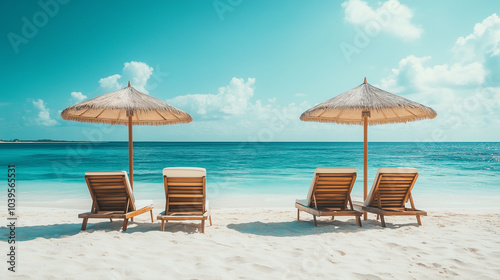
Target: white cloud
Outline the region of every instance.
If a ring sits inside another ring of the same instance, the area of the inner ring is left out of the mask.
[[[472,63],[477,62],[482,63],[486,73],[486,82],[493,84],[497,86],[500,85],[500,63],[500,19],[497,14],[493,14],[474,26],[473,33],[463,37],[458,38],[452,50],[455,60],[464,63]]]
[[[197,131],[215,139],[258,141],[266,141],[291,140],[290,135],[296,133],[302,135],[304,127],[299,118],[300,114],[310,107],[306,102],[298,103],[279,104],[277,97],[266,98],[266,100],[253,100],[255,88],[255,78],[244,79],[233,77],[227,86],[220,87],[217,94],[192,94],[176,97],[167,101],[167,102],[192,114],[195,121],[193,125]]]
[[[364,28],[364,32],[370,34],[377,33],[382,31],[397,36],[406,40],[412,40],[420,38],[423,31],[421,27],[414,25],[411,21],[413,17],[413,11],[407,6],[402,4],[397,0],[390,0],[385,2],[375,9],[371,8],[366,1],[359,0],[349,0],[341,4],[345,11],[345,20],[353,24]]]
[[[486,73],[481,63],[475,62],[468,64],[463,64],[457,63],[428,66],[431,60],[430,56],[422,57],[417,57],[410,55],[399,62],[398,68],[392,70],[392,75],[382,79],[382,88],[388,89],[396,91],[401,91],[405,88],[413,90],[423,90],[431,88],[439,88],[453,86],[476,86],[482,84],[484,81]]]
[[[189,106],[194,111],[201,115],[213,115],[208,117],[212,118],[216,115],[238,115],[245,114],[249,105],[249,101],[254,93],[254,88],[255,78],[248,78],[246,82],[241,78],[233,77],[228,85],[224,87],[220,87],[217,94],[192,94],[176,97],[166,101],[180,107],[185,107]]]
[[[399,91],[406,89],[419,90],[426,90],[440,88],[456,88],[459,90],[469,87],[486,86],[500,86],[500,37],[500,19],[495,13],[481,22],[476,24],[472,33],[466,36],[459,37],[451,50],[454,55],[452,59],[447,63],[432,65],[430,56],[422,57],[418,57],[410,55],[399,62],[398,68],[392,69],[392,74],[382,80],[382,87]]]
[[[154,69],[145,63],[141,62],[132,61],[124,63],[123,73],[126,78],[128,77],[131,82],[132,86],[138,90],[144,93],[149,93],[145,87],[147,82],[152,74]]]
[[[39,115],[38,113],[38,118],[36,118],[36,122],[40,125],[47,126],[53,126],[58,124],[58,122],[50,117],[50,110],[46,107],[45,102],[41,99],[37,99],[39,100],[33,100],[32,102],[35,107],[36,108],[40,110]]]
[[[152,75],[154,69],[144,62],[131,61],[129,62],[125,62],[122,71],[122,75],[116,74],[100,79],[99,83],[102,88],[109,91],[114,91],[123,88],[127,85],[127,81],[130,81],[132,86],[138,90],[144,93],[148,94],[149,92],[146,88],[147,81],[149,80]]]
[[[497,114],[500,109],[500,70],[499,64],[500,44],[500,19],[494,14],[476,25],[472,34],[459,38],[451,49],[454,55],[447,63],[437,64],[432,64],[432,57],[416,57],[411,55],[401,60],[397,68],[392,69],[392,73],[382,80],[381,88],[398,93],[405,92],[409,98],[432,107],[438,112],[438,118],[432,122],[426,131],[434,135],[426,141],[450,141],[460,139],[490,139],[492,134],[496,132],[499,137],[498,130],[490,128],[499,126]]]
[[[476,25],[474,27],[473,33],[466,36],[458,38],[453,49],[457,59],[464,61],[471,61],[484,60],[484,56],[496,56],[500,54],[500,19],[495,13]]]
[[[114,91],[122,88],[125,87],[121,85],[118,81],[121,77],[121,75],[117,74],[104,78],[101,78],[99,81],[100,86],[104,89]]]
[[[82,92],[71,92],[71,97],[72,97],[71,99],[72,103],[78,103],[83,101],[88,98],[87,97],[87,96],[82,94]]]

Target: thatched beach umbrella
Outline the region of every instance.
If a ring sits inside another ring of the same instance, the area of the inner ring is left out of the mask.
[[[132,125],[165,125],[191,122],[192,118],[189,114],[172,106],[161,100],[146,94],[140,92],[131,86],[129,81],[128,86],[120,90],[97,97],[69,107],[62,111],[61,115],[63,119],[82,122],[99,123],[104,123],[114,125],[127,125],[129,138],[129,164],[130,182],[133,186],[133,148]]]
[[[364,199],[366,199],[367,193],[367,156],[368,148],[367,143],[368,125],[372,125],[407,122],[425,119],[434,119],[438,114],[431,108],[383,90],[368,84],[365,78],[363,83],[359,86],[341,94],[314,107],[303,113],[300,118],[303,121],[326,122],[364,126]]]

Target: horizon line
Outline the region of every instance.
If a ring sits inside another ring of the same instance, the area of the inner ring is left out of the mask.
[[[134,140],[133,143],[363,143],[363,141],[208,141],[192,141],[188,140],[172,141],[159,141],[151,140],[153,141],[141,140]],[[54,140],[50,139],[28,140],[19,140],[17,141],[0,139],[0,144],[17,143],[84,143],[129,143],[125,140],[94,141],[76,140]],[[370,141],[367,143],[500,143],[500,141]]]

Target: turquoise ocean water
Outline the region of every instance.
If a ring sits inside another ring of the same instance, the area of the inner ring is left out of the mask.
[[[162,169],[166,167],[183,166],[207,168],[207,185],[209,197],[216,200],[231,197],[287,195],[299,198],[305,196],[315,168],[328,166],[337,167],[357,167],[358,177],[352,195],[361,197],[363,185],[363,143],[245,143],[135,142],[134,147],[134,188],[140,197],[145,199],[164,200],[164,193],[162,181]],[[420,175],[414,190],[414,196],[445,197],[451,193],[469,197],[500,197],[500,143],[384,143],[369,143],[369,187],[379,167],[412,167],[418,169]],[[128,170],[128,142],[95,142],[91,143],[12,143],[0,144],[0,163],[7,175],[7,164],[16,164],[18,189],[21,201],[76,199],[91,199],[83,177],[85,171],[109,170]]]

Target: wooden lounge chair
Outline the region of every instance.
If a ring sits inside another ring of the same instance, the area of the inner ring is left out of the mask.
[[[413,168],[379,168],[372,187],[364,203],[359,202],[355,202],[355,209],[361,210],[376,214],[380,218],[382,226],[386,227],[384,216],[415,215],[419,226],[421,222],[420,216],[426,216],[427,212],[416,209],[412,198],[411,191],[418,177],[418,170]],[[409,200],[411,208],[407,208],[405,205]]]
[[[166,199],[165,210],[157,216],[157,220],[161,220],[161,231],[164,231],[165,223],[171,220],[201,220],[201,232],[204,233],[205,221],[208,218],[212,226],[211,217],[207,199],[206,198],[206,170],[202,168],[176,167],[163,169],[164,186]]]
[[[331,216],[333,220],[335,216],[355,216],[357,225],[361,227],[361,218],[362,212],[354,210],[350,195],[352,189],[357,175],[355,168],[336,168],[325,167],[316,169],[312,180],[308,194],[307,199],[303,200],[296,200],[295,206],[297,209],[297,220],[300,220],[300,210],[313,215],[314,225],[317,227],[316,216]]]
[[[108,172],[85,172],[85,178],[89,191],[93,201],[90,212],[79,214],[78,217],[83,219],[81,230],[86,230],[88,218],[110,219],[112,221],[113,218],[124,219],[123,227],[123,231],[127,230],[128,220],[136,216],[145,213],[149,211],[151,215],[151,220],[153,223],[153,212],[152,214],[153,205],[152,201],[136,201],[134,197],[126,171],[110,171]]]

